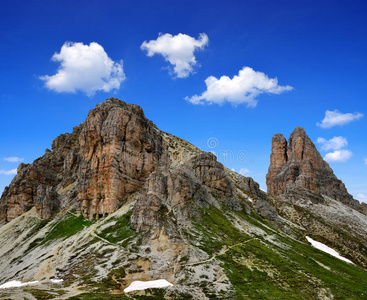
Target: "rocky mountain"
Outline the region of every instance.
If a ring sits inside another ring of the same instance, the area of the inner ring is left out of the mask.
[[[202,151],[184,140],[159,130],[144,114],[140,107],[111,97],[90,111],[85,122],[74,128],[72,133],[62,134],[52,142],[52,148],[31,164],[21,164],[13,181],[3,192],[0,202],[0,298],[5,299],[283,299],[360,299],[365,296],[367,283],[367,219],[363,207],[352,198],[317,151],[303,129],[296,128],[288,143],[282,135],[274,135],[272,146],[271,163],[267,177],[268,193],[261,191],[257,183],[224,167],[213,154]],[[124,289],[137,280],[143,281],[165,279],[174,286],[125,293]],[[346,262],[318,250],[308,243],[306,236],[330,246],[352,262]],[[15,288],[1,288],[2,284],[14,280],[36,283]]]
[[[65,133],[56,138],[52,143],[52,151],[47,149],[45,155],[37,160],[32,164],[21,164],[18,169],[17,176],[9,187],[5,189],[1,199],[0,220],[8,222],[12,220],[35,206],[39,214],[44,218],[50,218],[61,209],[71,206],[81,212],[88,219],[96,219],[107,215],[113,212],[122,204],[126,197],[140,189],[150,174],[168,159],[167,152],[167,147],[158,131],[152,122],[146,119],[141,108],[136,105],[124,103],[116,99],[111,98],[90,112],[86,121],[81,125],[74,127],[71,134]]]
[[[269,169],[266,178],[268,192],[277,198],[270,198],[270,202],[277,210],[278,214],[303,227],[306,234],[318,237],[316,238],[344,252],[346,256],[352,257],[362,265],[367,267],[367,254],[366,250],[367,240],[367,234],[362,221],[367,213],[367,205],[356,200],[349,194],[344,184],[334,174],[328,163],[324,161],[314,144],[308,136],[303,128],[297,127],[290,136],[288,141],[280,134],[275,134],[272,139],[272,149]]]
[[[270,167],[266,178],[268,191],[273,195],[288,199],[292,197],[297,198],[297,195],[311,194],[316,201],[322,201],[322,194],[336,200],[344,203],[362,212],[367,212],[367,205],[362,205],[350,195],[341,180],[336,177],[327,162],[324,161],[314,144],[308,136],[303,128],[297,127],[291,135],[288,141],[280,134],[275,134],[272,139],[272,151],[270,159]]]

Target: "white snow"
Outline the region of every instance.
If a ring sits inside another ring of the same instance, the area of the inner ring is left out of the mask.
[[[53,283],[58,284],[63,282],[63,279],[50,279],[50,282]]]
[[[249,197],[246,199],[251,202],[252,204],[253,202],[253,200]]]
[[[354,263],[348,259],[341,256],[340,256],[338,252],[324,244],[320,242],[318,242],[307,236],[306,237],[306,238],[311,244],[314,247],[335,257],[342,260],[352,264]]]
[[[15,287],[19,287],[32,284],[38,283],[38,281],[34,281],[22,283],[21,281],[14,280],[9,282],[8,282],[4,284],[0,285],[0,289],[10,288]]]
[[[124,289],[125,294],[126,293],[137,290],[142,290],[150,288],[160,288],[172,286],[174,285],[170,283],[167,280],[163,279],[158,279],[160,280],[146,281],[135,281],[131,283],[128,287]]]

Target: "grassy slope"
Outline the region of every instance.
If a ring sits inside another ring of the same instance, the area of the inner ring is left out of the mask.
[[[309,245],[295,240],[274,230],[254,216],[249,216],[241,212],[236,213],[239,218],[248,224],[261,228],[266,234],[256,235],[240,231],[228,219],[222,212],[225,208],[221,210],[213,207],[204,210],[202,220],[196,222],[196,228],[199,232],[193,238],[200,241],[202,249],[210,255],[217,253],[224,245],[233,246],[223,254],[216,256],[216,259],[220,260],[228,277],[235,289],[233,299],[315,299],[322,294],[327,295],[331,292],[335,299],[362,299],[367,296],[367,273],[365,269],[346,263],[314,248]]]
[[[248,215],[243,212],[233,212],[224,207],[220,209],[212,206],[208,209],[202,209],[202,218],[194,221],[194,229],[190,234],[190,239],[197,242],[199,247],[221,264],[234,289],[220,296],[210,291],[210,282],[202,287],[208,298],[249,299],[316,299],[321,295],[333,295],[335,299],[366,299],[367,273],[365,269],[346,263],[320,251],[307,244],[295,240],[276,230],[267,222],[254,214]],[[86,226],[90,226],[92,222],[67,213],[60,221],[56,222],[51,231],[46,234],[44,238],[31,245],[32,247],[42,246],[56,240],[63,240],[77,233]],[[110,220],[115,222],[97,233],[111,244],[122,245],[137,235],[130,227],[131,211],[119,217]],[[86,282],[88,286],[98,287],[99,293],[87,293],[76,296],[69,299],[127,299],[126,294],[114,295],[109,294],[109,290],[119,288],[110,277],[100,283]],[[164,299],[164,290],[156,289],[151,291],[149,298],[142,296],[132,296],[136,299]],[[124,278],[124,270],[111,270],[110,276],[115,275],[119,280]],[[234,225],[234,216],[241,221],[245,230],[241,230]],[[86,267],[93,270],[93,258]],[[41,299],[53,299],[45,296],[37,295]],[[176,299],[183,299],[179,295]]]

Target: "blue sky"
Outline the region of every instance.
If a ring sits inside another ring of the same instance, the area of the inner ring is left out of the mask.
[[[142,106],[147,117],[155,122],[159,128],[185,139],[206,151],[214,150],[226,166],[253,178],[266,190],[265,177],[269,163],[272,134],[282,133],[287,139],[296,126],[303,126],[324,157],[328,157],[330,165],[354,197],[367,202],[367,146],[366,134],[367,124],[367,71],[367,3],[362,1],[97,1],[18,1],[3,0],[0,4],[1,45],[0,50],[0,100],[1,108],[0,129],[0,192],[9,184],[20,161],[30,163],[44,153],[55,137],[84,121],[90,108],[112,96]],[[330,123],[322,123],[328,110]]]

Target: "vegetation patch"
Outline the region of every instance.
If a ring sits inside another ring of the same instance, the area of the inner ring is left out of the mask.
[[[334,299],[363,299],[367,297],[366,289],[367,283],[367,273],[366,269],[345,262],[329,255],[309,245],[286,237],[281,237],[285,240],[293,247],[283,254],[286,255],[289,261],[293,261],[306,273],[312,274],[323,282],[323,285],[329,289],[334,296]],[[316,263],[319,262],[323,265],[329,267],[330,271]]]
[[[195,229],[201,234],[198,236],[193,236],[193,238],[200,241],[200,245],[199,246],[202,250],[211,255],[220,250],[226,245],[227,247],[241,242],[246,240],[250,238],[247,234],[243,233],[232,224],[223,213],[223,212],[214,206],[210,206],[208,209],[204,208],[202,210],[201,220],[198,220],[194,222]]]
[[[131,299],[131,298],[123,294],[118,294],[100,293],[82,293],[84,294],[79,294],[79,295],[68,298],[68,300],[102,300],[106,299],[111,300],[120,300]]]
[[[132,214],[132,211],[130,211],[118,218],[112,219],[116,221],[116,223],[115,224],[104,229],[100,232],[97,234],[101,237],[113,244],[117,244],[119,242],[124,241],[122,245],[123,246],[125,246],[129,240],[136,236],[136,232],[132,229],[131,230],[131,225],[130,218]]]
[[[250,241],[244,245],[235,246],[229,251],[223,255],[217,257],[223,262],[222,266],[225,270],[226,274],[236,291],[236,295],[234,299],[243,299],[247,298],[254,299],[317,299],[317,292],[314,288],[314,281],[310,285],[309,278],[291,266],[286,259],[265,245],[260,241],[255,239]],[[253,264],[250,266],[242,262],[251,257]]]
[[[51,290],[33,289],[27,289],[23,291],[30,293],[37,299],[56,299],[61,296],[67,293],[66,292],[65,290]]]
[[[142,300],[149,300],[147,299],[156,300],[163,300],[168,299],[165,297],[166,289],[156,288],[154,289],[149,289],[145,290],[146,295],[134,295],[134,293],[130,293],[127,295],[123,293],[119,294],[99,293],[85,293],[74,296],[67,299],[69,300],[101,300],[105,299],[114,300],[137,299]],[[170,295],[170,299],[193,299],[187,295],[182,294],[183,297],[181,298],[181,293],[176,295]]]
[[[238,217],[254,226],[262,229],[267,235],[271,235],[273,240],[278,240],[280,243],[271,243],[264,237],[260,235],[250,236],[237,229],[225,215],[226,209],[220,210],[213,206],[208,209],[203,209],[201,219],[193,222],[197,233],[192,233],[191,238],[199,242],[199,247],[211,256],[215,255],[217,260],[221,261],[221,265],[234,288],[234,294],[229,298],[237,299],[316,299],[333,295],[334,299],[366,299],[367,273],[365,269],[349,264],[320,251],[307,244],[297,241],[280,233],[267,222],[254,214],[248,215],[244,211],[234,212]],[[210,295],[211,290],[209,286],[206,292],[207,298],[220,299],[219,295]]]
[[[51,230],[46,236],[40,244],[48,244],[55,240],[61,239],[65,239],[75,234],[81,230],[85,227],[90,226],[93,222],[86,219],[82,216],[75,216],[71,214],[67,214],[65,218],[55,224]]]
[[[97,283],[93,283],[92,286],[97,289],[98,292],[118,291],[119,289],[122,293],[122,283],[126,283],[122,280],[124,279],[126,275],[125,270],[124,268],[120,268],[110,271],[110,272],[107,277],[102,279],[101,281]]]

